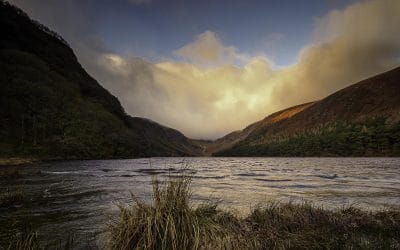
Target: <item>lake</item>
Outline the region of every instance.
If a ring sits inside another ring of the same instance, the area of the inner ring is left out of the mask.
[[[194,203],[209,201],[219,202],[222,207],[244,213],[261,202],[271,200],[300,202],[309,201],[327,208],[334,208],[352,205],[372,210],[388,207],[400,208],[400,158],[205,158],[157,158],[122,160],[109,160],[71,161],[40,163],[23,167],[1,167],[0,172],[13,168],[18,168],[21,176],[14,179],[0,177],[1,190],[22,190],[29,199],[21,205],[10,208],[0,208],[0,238],[3,243],[14,232],[10,230],[11,226],[21,225],[28,221],[42,234],[55,238],[69,234],[73,235],[77,238],[83,237],[93,244],[101,244],[101,236],[111,218],[118,213],[118,204],[132,202],[132,196],[146,200],[150,199],[152,190],[151,183],[153,179],[176,178],[183,175],[191,176]]]

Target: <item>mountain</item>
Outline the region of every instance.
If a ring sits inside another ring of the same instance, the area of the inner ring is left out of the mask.
[[[226,136],[216,141],[229,141],[222,147],[213,143],[210,151],[219,156],[387,156],[400,155],[400,67],[362,81],[341,90],[319,101],[295,106],[273,114],[260,121],[249,126],[243,130]]]
[[[67,42],[57,34],[41,24],[32,20],[22,11],[4,1],[0,1],[0,158],[19,157],[29,157],[43,159],[93,159],[162,156],[193,156],[206,155],[229,156],[400,156],[400,67],[365,80],[337,92],[319,101],[299,105],[274,113],[262,120],[250,125],[241,131],[236,131],[214,141],[190,139],[177,130],[169,128],[147,119],[127,115],[118,100],[105,89],[83,69]]]
[[[135,117],[131,117],[129,122],[131,129],[140,134],[145,140],[148,150],[147,155],[154,156],[197,156],[202,155],[200,147],[193,140],[188,138],[178,130],[167,127],[159,124],[151,120],[145,118]]]
[[[174,156],[197,155],[200,148],[194,144],[180,132],[143,118],[131,117],[126,114],[119,101],[105,89],[83,69],[67,42],[54,32],[37,22],[32,20],[21,10],[4,1],[0,1],[0,153],[0,157],[14,157],[19,156],[50,159],[117,158],[156,156]]]

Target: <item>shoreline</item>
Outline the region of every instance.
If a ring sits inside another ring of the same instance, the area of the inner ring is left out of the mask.
[[[12,157],[11,157],[7,158],[0,158],[0,167],[17,166],[27,165],[32,164],[36,162],[39,162],[40,160],[33,158]]]
[[[396,156],[385,156],[381,155],[373,156],[215,156],[211,155],[209,156],[158,156],[138,157],[116,158],[80,158],[76,157],[68,158],[45,158],[23,157],[0,157],[0,167],[15,166],[27,165],[40,162],[68,161],[84,161],[107,160],[133,160],[140,159],[163,158],[400,158],[400,155]]]

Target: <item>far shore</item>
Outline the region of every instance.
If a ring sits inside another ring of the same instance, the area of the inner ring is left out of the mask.
[[[22,166],[40,162],[66,161],[83,160],[113,160],[132,159],[160,157],[165,157],[167,158],[171,156],[150,156],[146,157],[142,157],[134,158],[136,157],[128,158],[81,158],[77,157],[65,158],[60,157],[46,158],[22,157],[0,157],[0,167],[15,166]],[[288,156],[288,158],[351,158],[353,157],[358,158],[362,157],[363,158],[397,158],[400,156]],[[249,157],[254,158],[287,158],[284,156],[172,156],[173,157],[193,157],[197,158],[208,157],[218,158],[222,157],[245,158]]]
[[[17,166],[31,164],[38,161],[38,159],[30,158],[29,158],[11,157],[9,158],[0,158],[0,166]]]

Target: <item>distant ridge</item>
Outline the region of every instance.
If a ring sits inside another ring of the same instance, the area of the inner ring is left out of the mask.
[[[362,81],[336,92],[320,101],[295,106],[273,114],[260,121],[250,125],[243,131],[228,135],[216,141],[223,141],[228,139],[233,142],[227,147],[214,148],[215,155],[278,156],[308,156],[339,155],[358,155],[362,156],[385,155],[400,155],[400,137],[398,129],[400,118],[400,67],[394,69]],[[357,148],[348,149],[355,141],[359,139]],[[312,149],[307,147],[307,142]],[[338,147],[336,151],[332,149]]]

